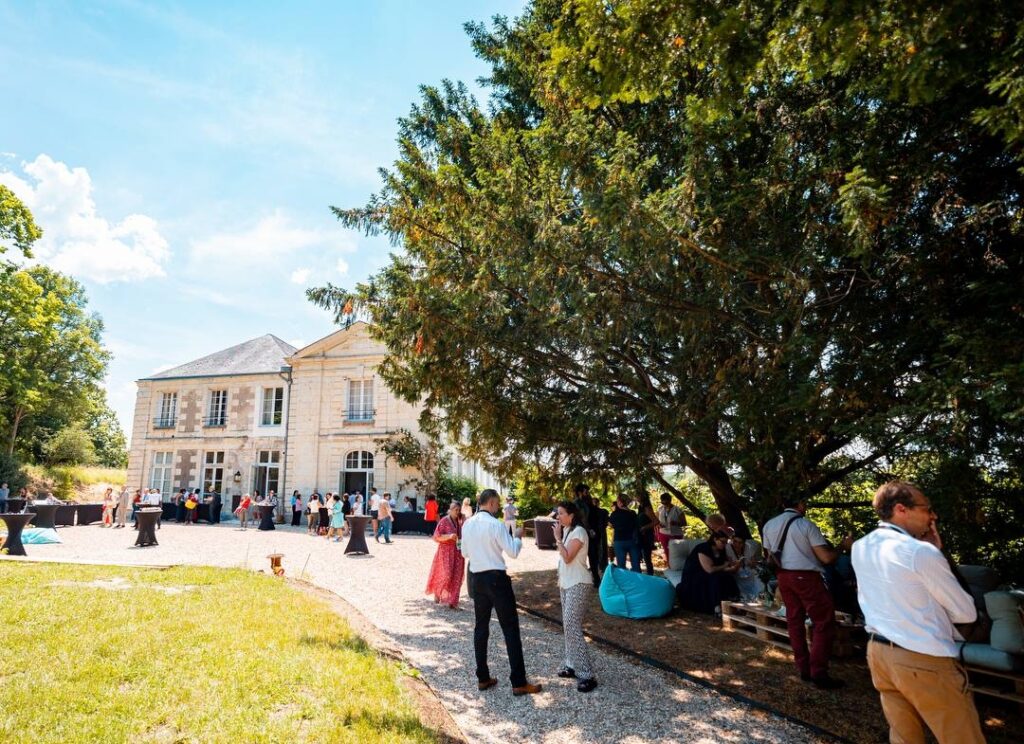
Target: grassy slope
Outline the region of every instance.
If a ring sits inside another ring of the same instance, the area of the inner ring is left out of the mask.
[[[5,627],[5,651],[0,673],[0,734],[5,741],[41,742],[107,741],[297,742],[304,741],[434,741],[433,733],[422,726],[398,685],[399,667],[381,659],[321,602],[272,578],[235,570],[179,568],[164,571],[0,563],[0,627]],[[124,577],[136,587],[120,591],[87,586],[91,581]],[[196,587],[178,594],[166,594],[158,588]]]

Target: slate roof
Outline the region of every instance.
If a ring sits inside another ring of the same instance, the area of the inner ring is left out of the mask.
[[[267,334],[143,379],[151,380],[248,374],[278,372],[285,363],[285,359],[295,353],[297,349],[274,335]]]

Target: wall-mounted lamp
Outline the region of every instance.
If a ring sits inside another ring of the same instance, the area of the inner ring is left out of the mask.
[[[236,471],[233,477],[233,481],[237,484],[241,482],[242,478],[242,474],[240,471]]]

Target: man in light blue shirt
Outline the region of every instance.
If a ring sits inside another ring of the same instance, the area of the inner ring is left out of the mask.
[[[469,574],[468,588],[474,602],[475,614],[474,646],[479,690],[486,690],[498,684],[490,675],[487,659],[487,650],[492,609],[496,612],[504,635],[511,669],[510,679],[514,695],[534,694],[541,690],[541,684],[530,684],[527,680],[515,597],[506,569],[503,553],[515,559],[522,549],[521,528],[511,534],[497,515],[500,509],[500,497],[494,489],[485,489],[478,498],[478,511],[464,523],[462,530],[461,550],[467,561]]]

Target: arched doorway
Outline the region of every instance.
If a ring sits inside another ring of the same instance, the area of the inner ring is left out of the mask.
[[[365,450],[350,451],[346,456],[344,467],[339,478],[339,491],[352,494],[357,491],[362,494],[364,503],[366,504],[369,491],[373,486],[373,479],[374,457],[373,453]]]

